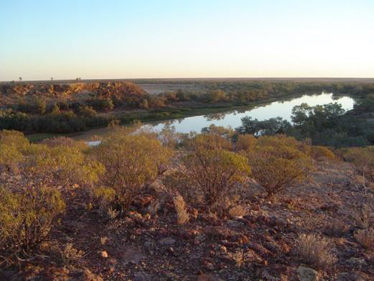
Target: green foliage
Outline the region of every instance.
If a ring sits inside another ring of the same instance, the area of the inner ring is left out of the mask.
[[[312,158],[318,161],[328,160],[332,160],[336,159],[335,155],[332,151],[325,147],[321,146],[312,146],[311,148],[311,152],[310,154]]]
[[[81,147],[77,146],[71,146],[59,145],[51,147],[41,144],[39,145],[32,145],[28,151],[27,160],[25,164],[27,167],[29,172],[35,173],[44,178],[54,178],[62,184],[76,183],[89,184],[95,183],[104,172],[104,167],[98,162],[93,159],[88,158],[82,151]]]
[[[10,190],[0,186],[0,263],[11,263],[16,262],[19,257],[30,257],[38,244],[46,239],[55,222],[57,217],[63,213],[65,208],[65,204],[60,194],[56,189],[44,187],[39,188],[29,187],[16,190]]]
[[[263,137],[259,138],[253,150],[250,150],[247,154],[252,170],[253,177],[266,191],[269,198],[277,192],[290,185],[301,182],[306,179],[309,172],[312,168],[312,164],[307,145],[298,142],[294,139],[281,136],[276,136],[272,137]]]
[[[112,99],[108,98],[97,98],[89,101],[89,105],[95,109],[101,111],[110,111],[114,109],[114,104]]]
[[[257,142],[257,138],[252,135],[246,134],[248,135],[239,135],[235,143],[235,150],[238,151],[246,151],[253,150]]]
[[[207,149],[198,147],[195,151],[191,152],[182,159],[184,167],[175,172],[168,180],[167,183],[170,187],[177,189],[191,204],[197,204],[199,196],[203,198],[202,202],[211,207],[216,206],[221,203],[234,188],[238,184],[243,183],[250,173],[251,170],[245,157],[239,155],[233,152],[222,149]]]
[[[230,141],[222,136],[219,135],[214,133],[206,133],[204,134],[200,134],[193,137],[187,140],[185,146],[190,150],[197,151],[203,149],[211,150],[224,149],[230,150],[232,149],[232,145]]]
[[[22,133],[15,131],[9,131],[5,130],[0,132],[0,165],[4,165],[8,168],[15,167],[15,165],[23,160],[23,153],[27,150],[29,146],[29,142]]]
[[[25,138],[23,133],[16,131],[15,131],[4,130],[0,131],[0,144],[3,145],[9,145],[14,146],[17,150],[24,151],[29,146],[29,142],[27,138]]]
[[[116,198],[119,204],[125,209],[129,206],[135,197],[142,192],[146,185],[157,179],[159,173],[167,163],[172,155],[172,150],[162,146],[160,142],[155,135],[149,134],[128,134],[132,129],[114,128],[112,132],[103,140],[101,145],[93,149],[93,153],[96,159],[105,166],[106,171],[102,178],[102,182],[104,186],[115,189],[116,194]]]
[[[201,130],[201,133],[207,134],[211,134],[219,136],[224,138],[228,140],[231,140],[234,136],[236,131],[231,128],[228,128],[220,126],[217,126],[213,124],[212,124],[208,127],[206,127]]]
[[[347,161],[352,162],[360,174],[372,182],[374,182],[374,147],[372,146],[367,146],[369,147],[361,148],[355,147],[346,149],[342,151],[343,158]]]
[[[279,117],[277,118],[272,118],[267,120],[261,121],[254,119],[254,120],[250,117],[243,117],[242,120],[242,126],[236,129],[238,132],[242,134],[265,135],[269,135],[282,134],[287,132],[292,128],[291,124],[287,121]]]
[[[86,117],[94,117],[98,114],[97,113],[91,106],[81,106],[78,111],[78,115]]]

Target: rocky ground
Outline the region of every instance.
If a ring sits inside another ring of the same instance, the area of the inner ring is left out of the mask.
[[[298,186],[290,187],[271,201],[265,200],[262,189],[252,183],[250,188],[240,190],[236,200],[247,209],[243,217],[218,216],[212,213],[205,213],[198,210],[188,209],[192,219],[186,225],[177,225],[176,214],[172,198],[165,190],[160,182],[155,183],[135,202],[127,215],[112,219],[104,217],[94,210],[87,210],[87,206],[81,203],[80,198],[71,193],[71,200],[77,200],[71,206],[59,226],[52,234],[52,239],[44,243],[37,258],[28,262],[23,266],[21,275],[18,268],[4,269],[0,275],[0,280],[201,280],[265,280],[269,281],[296,280],[308,281],[317,280],[374,280],[374,249],[365,249],[355,240],[354,233],[366,223],[371,223],[371,214],[370,206],[374,206],[374,189],[363,187],[361,178],[356,176],[350,164],[340,163],[320,163],[318,169],[313,174],[308,183]],[[317,267],[297,254],[297,241],[300,234],[316,234],[328,240],[331,251],[336,257],[336,263],[326,267]]]

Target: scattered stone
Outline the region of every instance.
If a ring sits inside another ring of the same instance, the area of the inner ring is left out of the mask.
[[[133,279],[133,281],[146,281],[151,280],[150,276],[143,272],[138,272],[140,273],[136,273]]]
[[[204,274],[200,274],[197,279],[197,281],[223,281],[223,280],[213,275]]]
[[[316,270],[309,268],[301,266],[299,266],[297,270],[297,271],[299,278],[300,281],[318,281],[319,279],[319,274]]]
[[[336,281],[364,281],[366,280],[357,274],[353,272],[343,272],[338,274],[337,277]]]
[[[175,239],[171,237],[166,237],[168,238],[161,239],[159,242],[161,245],[168,246],[174,245],[176,241]]]
[[[210,270],[214,270],[214,265],[212,263],[208,262],[206,265],[206,268]]]
[[[107,252],[106,251],[102,251],[101,253],[101,257],[106,258],[110,257],[109,256]]]
[[[366,266],[367,266],[367,264],[365,260],[364,259],[356,258],[353,257],[345,261],[345,264],[356,268],[360,268]]]
[[[241,227],[242,225],[240,222],[232,220],[227,220],[226,224],[230,227]]]
[[[137,249],[135,247],[129,246],[129,248],[128,246],[123,254],[122,259],[124,265],[128,265],[126,264],[131,263],[137,264],[146,257]]]
[[[220,246],[220,251],[223,253],[227,253],[227,247],[225,246]]]

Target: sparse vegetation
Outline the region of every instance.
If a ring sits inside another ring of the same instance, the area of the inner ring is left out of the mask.
[[[374,245],[374,229],[370,228],[366,229],[362,229],[357,231],[354,235],[355,239],[364,247],[368,249],[373,249]]]
[[[174,204],[177,214],[177,220],[178,224],[182,225],[188,222],[190,218],[188,213],[186,209],[186,204],[182,196],[180,195],[178,195],[174,197]]]
[[[335,264],[337,260],[335,255],[332,252],[330,243],[325,239],[321,237],[312,234],[308,235],[304,234],[301,234],[298,239],[295,249],[296,254],[305,262],[311,265],[315,266],[319,268],[324,268],[329,267]]]

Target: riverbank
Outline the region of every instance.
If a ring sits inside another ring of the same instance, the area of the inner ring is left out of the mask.
[[[301,94],[292,94],[278,98],[274,97],[258,101],[247,103],[240,103],[242,104],[228,102],[211,104],[207,105],[206,103],[181,103],[173,107],[164,108],[147,111],[119,111],[112,115],[113,120],[119,120],[121,125],[130,125],[138,121],[145,124],[154,124],[165,121],[169,121],[187,118],[188,117],[209,115],[210,114],[229,113],[235,111],[247,111],[260,106],[265,106],[274,102],[285,102],[306,95],[313,95],[313,93],[303,93]],[[82,140],[89,141],[93,136],[105,134],[106,130],[106,127],[96,127],[81,132],[65,134],[60,134],[40,133],[27,135],[28,139],[33,142],[37,142],[47,138],[62,136],[69,137],[78,140]]]

